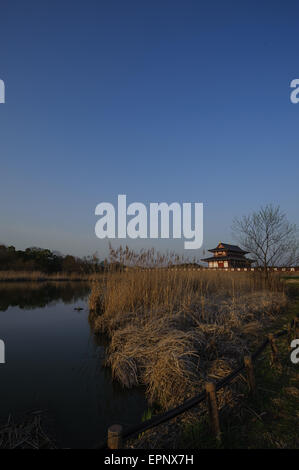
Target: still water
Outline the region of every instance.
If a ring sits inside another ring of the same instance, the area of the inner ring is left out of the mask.
[[[48,429],[59,447],[70,448],[92,448],[106,436],[107,427],[113,423],[132,424],[139,423],[146,408],[146,401],[141,390],[125,390],[112,380],[109,370],[101,367],[105,351],[104,339],[95,336],[89,327],[87,301],[90,287],[84,283],[52,283],[0,283],[0,339],[4,340],[6,351],[6,364],[0,364],[0,422],[5,421],[10,414],[17,416],[33,410],[45,410]],[[74,310],[75,307],[83,307],[81,311]]]

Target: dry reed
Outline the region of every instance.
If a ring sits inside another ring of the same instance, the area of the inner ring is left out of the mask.
[[[17,421],[10,415],[6,423],[0,425],[0,449],[44,449],[57,449],[54,443],[45,432],[43,428],[42,418],[43,412],[38,411],[29,413],[20,420]]]

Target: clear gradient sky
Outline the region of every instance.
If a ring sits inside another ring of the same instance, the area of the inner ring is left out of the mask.
[[[245,214],[268,202],[281,205],[291,222],[299,224],[298,206],[299,186],[299,106],[290,102],[290,81],[299,77],[299,1],[198,1],[64,0],[0,0],[0,77],[6,84],[6,103],[0,106],[0,242],[21,248],[39,246],[77,255],[86,255],[96,251],[104,255],[106,244],[95,237],[95,207],[101,201],[116,202],[117,194],[127,194],[129,202],[204,202],[204,246],[209,249],[221,240],[227,242],[233,241],[230,228],[233,217]],[[183,249],[183,242],[161,242],[161,247]]]

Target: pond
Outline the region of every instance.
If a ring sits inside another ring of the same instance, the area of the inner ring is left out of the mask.
[[[105,341],[92,333],[88,320],[88,305],[89,284],[80,282],[70,283],[12,283],[0,283],[0,338],[5,342],[6,364],[0,364],[0,422],[6,421],[9,415],[17,416],[33,410],[45,410],[47,425],[58,446],[64,448],[94,448],[106,435],[108,426],[117,423],[128,425],[140,422],[147,405],[143,392],[138,389],[126,390],[113,381],[109,370],[102,367],[105,350]],[[79,307],[83,310],[74,310]]]

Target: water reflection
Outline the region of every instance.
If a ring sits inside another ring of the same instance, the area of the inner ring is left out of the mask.
[[[58,301],[62,301],[66,304],[77,302],[78,300],[85,299],[90,290],[89,284],[81,282],[45,282],[0,282],[0,311],[6,311],[9,306],[18,306],[23,309],[31,309],[39,307],[44,307],[49,304],[53,304]]]
[[[34,409],[46,410],[51,419],[51,430],[60,447],[78,448],[94,447],[106,434],[107,427],[112,423],[132,424],[140,421],[147,404],[141,390],[125,390],[112,381],[111,375],[108,369],[103,369],[101,365],[104,354],[104,344],[101,338],[92,334],[88,321],[87,297],[89,292],[89,286],[85,283],[50,283],[45,284],[29,283],[0,284],[0,338],[4,340],[6,345],[6,364],[0,367],[0,419],[5,420],[9,414],[20,414]],[[84,307],[82,311],[73,310],[77,306]]]

